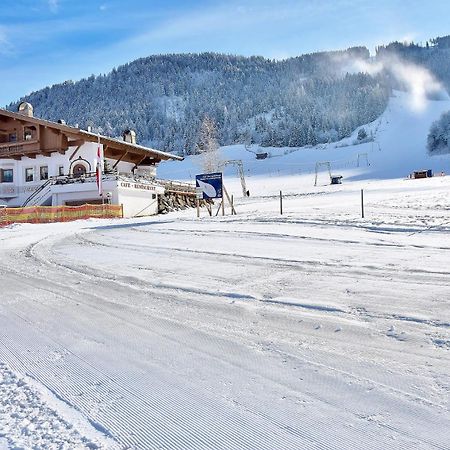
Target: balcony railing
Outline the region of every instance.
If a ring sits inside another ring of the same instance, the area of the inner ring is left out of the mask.
[[[0,157],[11,157],[23,155],[31,153],[35,153],[40,150],[39,145],[39,140],[24,140],[22,141],[12,142],[0,143]]]

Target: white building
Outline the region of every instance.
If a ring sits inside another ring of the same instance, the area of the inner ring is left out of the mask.
[[[95,204],[107,201],[113,204],[122,204],[125,217],[156,214],[158,210],[158,196],[165,192],[163,187],[155,181],[156,165],[163,160],[182,160],[178,156],[137,145],[134,131],[126,131],[122,140],[110,138],[69,126],[64,123],[57,123],[35,118],[32,107],[27,103],[21,103],[18,114],[0,108],[0,203],[12,207],[35,205],[78,205],[87,203]],[[103,199],[98,192],[95,173],[97,164],[97,154],[99,145],[104,156]]]

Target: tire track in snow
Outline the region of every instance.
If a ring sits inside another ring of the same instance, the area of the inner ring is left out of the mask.
[[[166,246],[159,246],[151,245],[146,248],[160,251],[173,252],[184,254],[192,254],[205,256],[231,258],[252,261],[252,263],[259,263],[264,266],[269,263],[285,266],[294,266],[303,270],[324,268],[325,269],[334,269],[334,273],[345,276],[350,272],[352,277],[357,276],[375,277],[384,278],[395,275],[397,281],[400,277],[409,282],[412,280],[409,274],[399,274],[398,270],[390,268],[372,265],[355,265],[345,264],[341,262],[326,262],[318,260],[311,260],[287,258],[269,257],[237,253],[190,249]],[[448,286],[448,278],[450,275],[450,271],[435,271],[423,269],[410,269],[407,271],[422,276],[421,280],[416,277],[417,283],[435,285],[440,283],[444,286]],[[110,242],[107,244],[103,244],[89,238],[85,234],[76,236],[81,241],[93,246],[102,246],[109,248],[125,249],[138,252],[145,248],[145,244],[136,245],[124,243],[120,245]]]
[[[191,295],[195,294],[235,300],[250,301],[269,303],[333,313],[363,317],[367,319],[384,319],[399,322],[410,322],[440,328],[450,328],[450,322],[443,321],[438,319],[429,319],[399,314],[382,314],[371,311],[352,308],[348,310],[331,306],[316,306],[303,302],[292,303],[288,305],[275,299],[264,297],[256,297],[250,293],[218,291],[212,292],[206,289],[187,288],[180,285],[150,282],[131,276],[112,275],[98,269],[93,269],[86,265],[82,266],[67,262],[63,263],[55,259],[51,252],[47,252],[42,258],[33,254],[33,250],[38,244],[31,246],[26,253],[36,258],[42,263],[50,262],[57,267],[63,267],[76,273],[100,277],[107,280],[143,289],[150,288],[165,291],[181,291]],[[310,267],[332,269],[343,267],[350,270],[353,266],[334,263],[323,263],[319,264],[315,261],[311,261],[252,256],[221,252],[205,251],[197,251],[175,248],[159,247],[151,246],[154,250],[214,256],[227,257],[231,259],[248,259],[255,260],[262,265],[268,262],[276,265],[301,267],[305,270]],[[395,270],[390,270],[386,273],[386,268],[371,266],[358,266],[359,269],[365,269],[375,272],[375,275],[365,271],[351,270],[352,275],[339,271],[333,271],[341,276],[361,276],[386,278],[396,272],[396,283],[400,277]],[[412,271],[408,273],[419,274],[426,278],[426,282],[423,278],[414,277],[414,282],[421,285],[425,284],[438,285],[438,281],[444,286],[448,286],[448,280],[442,278],[433,279],[437,275],[450,275],[450,272],[441,272],[422,270]],[[84,235],[76,235],[80,241],[95,245],[120,249],[126,248],[130,250],[141,251],[143,246],[122,246],[99,243],[88,238]],[[410,275],[404,275],[404,282],[410,285],[411,279]]]

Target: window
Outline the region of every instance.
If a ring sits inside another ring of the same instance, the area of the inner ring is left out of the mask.
[[[15,133],[10,133],[9,136],[9,142],[16,142],[17,140],[17,134]]]
[[[58,174],[59,176],[63,176],[64,174],[64,166],[59,166],[58,170]]]
[[[40,180],[48,180],[48,166],[41,166],[40,169]]]
[[[4,170],[3,171],[2,182],[8,183],[12,183],[13,181],[13,169],[6,169]]]
[[[25,171],[25,181],[28,182],[33,182],[34,180],[34,169],[32,168],[26,168]]]
[[[36,133],[36,129],[33,125],[32,127],[25,127],[24,130],[24,139],[25,141],[30,140],[34,138]]]
[[[13,169],[2,169],[4,170],[0,170],[0,182],[5,183],[12,183],[13,181]]]

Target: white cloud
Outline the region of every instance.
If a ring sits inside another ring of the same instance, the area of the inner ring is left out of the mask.
[[[52,13],[56,13],[58,10],[59,4],[59,0],[48,0],[48,5]]]
[[[193,48],[210,49],[220,49],[227,46],[232,47],[231,43],[235,41],[236,36],[242,36],[240,48],[250,48],[256,41],[258,35],[267,43],[264,51],[258,50],[252,52],[278,58],[309,51],[330,50],[334,44],[327,45],[321,37],[320,30],[323,26],[323,34],[327,36],[327,28],[333,28],[325,23],[332,18],[336,23],[343,23],[344,30],[350,30],[364,5],[366,11],[372,12],[372,6],[367,4],[368,0],[317,0],[313,2],[306,0],[229,0],[218,0],[209,7],[199,7],[177,10],[151,26],[137,28],[134,36],[123,41],[123,46],[134,48],[157,48],[162,42],[167,49],[172,45],[180,49],[179,43],[193,42]],[[336,44],[341,47],[353,45],[352,39],[343,40],[339,31],[339,40],[345,43]],[[242,49],[235,52],[242,53]],[[270,41],[269,36],[274,36]]]
[[[0,56],[6,55],[10,55],[13,51],[13,47],[11,43],[8,38],[7,30],[5,28],[0,26]]]

